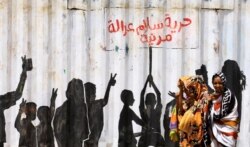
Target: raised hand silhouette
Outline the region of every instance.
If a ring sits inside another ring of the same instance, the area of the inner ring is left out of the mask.
[[[26,78],[27,80],[26,56],[22,57],[21,56],[22,62],[22,68],[23,68],[18,85],[15,91],[9,92],[3,95],[0,95],[0,147],[3,147],[4,142],[6,142],[5,124],[5,119],[4,112],[5,110],[10,108],[10,107],[15,105],[16,103],[22,96],[23,91],[25,84]]]
[[[53,87],[51,97],[51,102],[50,107],[46,106],[40,106],[38,109],[38,113],[37,111],[38,118],[40,121],[39,125],[37,127],[37,135],[38,147],[54,147],[54,139],[53,130],[51,124],[54,115],[55,109],[55,102],[57,95],[57,93],[58,89],[54,89]]]
[[[116,80],[115,79],[117,75],[118,74],[114,74],[114,76],[111,72],[110,77],[110,79],[105,93],[104,98],[96,100],[96,87],[94,83],[88,82],[84,84],[85,88],[87,105],[88,105],[88,112],[89,122],[90,132],[89,139],[84,142],[84,146],[87,147],[98,147],[99,138],[100,138],[102,131],[104,123],[104,118],[103,109],[108,103],[111,86],[113,86],[116,84]]]
[[[115,78],[117,74],[116,73],[113,77],[111,72],[109,83],[112,87],[113,86],[117,83],[116,82]]]

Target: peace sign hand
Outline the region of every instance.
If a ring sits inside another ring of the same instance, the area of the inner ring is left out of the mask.
[[[22,67],[24,71],[27,71],[27,65],[25,64],[27,64],[26,60],[26,56],[25,54],[22,58],[21,56],[22,62]]]
[[[112,77],[112,72],[111,74],[109,82],[109,85],[113,86],[117,83],[116,82],[115,78],[117,74],[115,73],[114,77],[113,75]]]
[[[56,88],[53,88],[52,91],[51,101],[55,101],[55,100],[57,96],[57,94],[58,88],[54,89]]]

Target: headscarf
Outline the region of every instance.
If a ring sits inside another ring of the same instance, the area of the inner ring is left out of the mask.
[[[222,95],[222,103],[220,113],[219,115],[214,115],[215,120],[216,119],[220,119],[224,117],[229,114],[233,110],[235,103],[235,97],[233,93],[226,87],[226,79],[225,75],[221,72],[218,72],[214,74],[212,79],[213,81],[216,76],[220,77],[224,87],[224,91]]]
[[[195,75],[197,76],[184,76],[179,79],[180,82],[180,80],[184,83],[184,87],[187,91],[188,89],[193,87],[194,88],[197,95],[196,100],[201,99],[202,95],[202,92],[207,91],[207,87],[204,82],[202,76],[201,76]]]
[[[219,72],[218,72],[214,74],[212,78],[213,81],[214,79],[214,78],[218,76],[219,77],[221,78],[222,83],[225,88],[226,86],[226,78],[224,74],[225,73]]]

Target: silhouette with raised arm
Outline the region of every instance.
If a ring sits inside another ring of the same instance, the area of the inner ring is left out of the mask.
[[[85,88],[86,96],[86,100],[88,107],[88,112],[90,132],[89,139],[84,142],[85,147],[98,147],[99,138],[100,138],[102,131],[104,123],[103,116],[103,106],[104,108],[107,104],[109,99],[109,95],[111,87],[112,86],[114,86],[116,82],[115,78],[117,74],[116,73],[113,77],[112,74],[111,74],[109,82],[103,99],[100,99],[96,100],[96,88],[95,84],[88,82],[84,84]]]
[[[32,68],[32,64],[31,59],[26,59],[26,56],[25,56],[23,57],[22,58],[22,71],[21,75],[20,80],[17,87],[15,91],[9,92],[3,95],[0,95],[0,147],[3,147],[4,143],[5,142],[6,142],[5,124],[5,120],[4,111],[5,110],[16,104],[16,101],[20,99],[22,95],[25,84],[25,83],[27,76],[27,71],[31,70]]]
[[[118,126],[119,131],[119,135],[118,146],[121,147],[136,147],[136,144],[137,142],[134,135],[132,121],[133,121],[141,126],[145,125],[144,124],[144,122],[137,116],[133,110],[131,110],[129,106],[132,106],[135,100],[134,101],[134,97],[132,91],[126,89],[122,91],[121,96],[121,100],[124,104],[123,108],[120,114],[119,127]]]
[[[208,81],[208,75],[207,74],[208,72],[206,67],[203,63],[200,68],[201,69],[196,69],[195,71],[196,75],[201,75],[203,78],[204,83],[205,83],[208,88],[208,93],[210,93],[210,94],[214,92],[214,90],[209,86]]]
[[[37,127],[37,135],[38,147],[54,147],[54,137],[53,130],[51,124],[52,120],[54,116],[55,110],[55,102],[57,95],[57,90],[59,89],[54,89],[53,87],[52,91],[51,102],[50,107],[46,106],[40,106],[38,109],[37,114],[38,118],[40,121],[39,125]]]
[[[21,105],[20,103],[20,107],[19,112],[18,114],[15,121],[15,127],[19,133],[20,134],[19,141],[19,147],[35,147],[36,145],[36,129],[35,127],[32,123],[32,121],[36,119],[36,105],[34,102],[30,102],[26,103],[23,98]]]
[[[226,60],[222,68],[222,72],[223,72],[227,80],[226,81],[226,85],[232,92],[235,95],[238,102],[238,106],[239,120],[241,120],[241,115],[242,97],[242,92],[245,88],[246,82],[246,77],[243,72],[244,71],[241,71],[239,66],[237,62],[233,60]]]
[[[153,79],[152,75],[149,75],[147,79],[143,89],[141,93],[140,100],[140,104],[139,108],[142,120],[146,123],[146,131],[145,128],[142,128],[142,135],[140,139],[139,138],[139,142],[138,146],[140,147],[153,146],[161,147],[165,146],[165,142],[162,136],[161,135],[160,121],[162,109],[161,98],[161,94],[154,82]],[[153,93],[148,93],[146,96],[145,105],[144,102],[144,97],[146,89],[148,83],[150,83],[152,86],[156,94],[157,100],[156,102],[155,94]],[[145,106],[146,103],[146,108]],[[156,104],[156,108],[155,106]]]
[[[57,108],[56,111],[53,123],[54,128],[54,132],[58,145],[58,147],[82,147],[82,144],[83,140],[87,139],[89,134],[88,122],[87,113],[87,107],[84,98],[84,91],[83,84],[82,80],[78,79],[72,79],[69,83],[66,91],[66,95],[67,99],[63,104],[63,105]]]

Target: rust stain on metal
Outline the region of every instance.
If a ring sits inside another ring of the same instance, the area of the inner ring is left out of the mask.
[[[127,2],[121,2],[119,7],[117,8],[129,8],[129,3]]]
[[[32,11],[31,10],[32,8],[30,3],[25,3],[23,7],[23,11],[26,12]]]
[[[5,5],[4,6],[4,2],[0,2],[0,9],[3,9]]]
[[[0,70],[4,69],[4,64],[0,63]]]
[[[101,45],[100,44],[100,48],[105,51],[107,50],[106,47],[107,46]]]
[[[46,12],[51,11],[52,7],[51,3],[50,5],[45,5],[41,7],[41,11],[44,12]]]
[[[213,44],[213,48],[216,53],[219,53],[219,43],[217,42]]]

